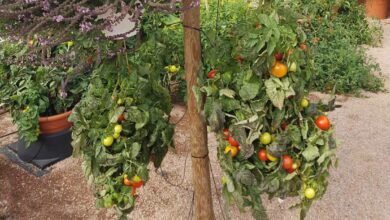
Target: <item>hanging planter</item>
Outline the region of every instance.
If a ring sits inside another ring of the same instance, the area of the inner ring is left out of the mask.
[[[72,111],[69,111],[64,113],[48,117],[40,117],[39,119],[40,135],[38,136],[38,140],[29,145],[22,137],[16,144],[11,145],[11,149],[17,152],[19,158],[25,162],[31,163],[42,169],[68,157],[71,156],[73,150],[71,144],[71,131],[72,123],[68,121],[68,117],[71,115]]]
[[[64,113],[52,116],[46,117],[40,117],[39,120],[40,134],[52,134],[63,131],[70,128],[72,125],[72,123],[68,121],[68,117],[71,115],[72,111],[69,111]]]
[[[389,0],[366,0],[365,2],[366,10],[366,14],[368,17],[372,17],[380,19],[384,19],[388,17]]]

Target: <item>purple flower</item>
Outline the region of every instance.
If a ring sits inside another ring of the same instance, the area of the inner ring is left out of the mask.
[[[53,19],[54,21],[59,22],[63,21],[64,19],[65,18],[61,15],[57,15],[59,16],[54,16]]]
[[[50,9],[50,2],[48,0],[44,0],[43,3],[43,10],[45,11],[49,11]]]
[[[78,8],[77,6],[77,11],[83,14],[85,14],[90,12],[90,9],[86,7],[80,6]]]
[[[80,28],[81,32],[87,33],[88,32],[92,29],[92,23],[90,22],[84,22],[86,21],[82,22],[80,25]]]

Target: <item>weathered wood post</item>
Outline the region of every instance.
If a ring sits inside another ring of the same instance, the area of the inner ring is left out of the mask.
[[[203,109],[203,103],[197,103],[192,88],[197,85],[197,80],[201,65],[201,59],[200,24],[200,6],[191,7],[191,4],[195,4],[195,0],[184,0],[184,7],[191,9],[184,11],[184,41],[185,63],[186,78],[187,84],[188,103],[187,107],[190,120],[191,143],[192,165],[193,182],[195,193],[195,216],[197,220],[211,220],[215,219],[212,200],[210,178],[208,149],[207,144],[207,130],[204,118],[198,110],[198,105],[202,105],[200,109]]]

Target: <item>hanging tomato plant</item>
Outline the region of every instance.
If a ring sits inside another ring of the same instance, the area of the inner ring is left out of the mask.
[[[107,62],[94,71],[89,89],[80,103],[76,106],[70,119],[74,123],[73,132],[73,146],[76,154],[81,155],[84,161],[82,165],[83,170],[88,179],[89,183],[95,186],[97,193],[97,206],[109,208],[114,207],[122,213],[127,213],[134,208],[137,189],[147,183],[149,178],[147,166],[151,160],[157,168],[159,166],[172,143],[173,127],[169,122],[169,114],[171,110],[170,96],[167,90],[158,84],[158,78],[145,67],[141,68],[133,66],[130,76],[125,64],[117,66],[113,63]]]
[[[240,208],[251,207],[256,218],[262,219],[266,214],[261,202],[260,194],[266,193],[273,197],[300,196],[301,202],[295,206],[301,208],[302,219],[313,201],[321,198],[326,190],[329,165],[332,165],[336,146],[333,136],[333,127],[327,117],[323,115],[322,109],[325,105],[313,103],[307,98],[306,83],[310,78],[312,72],[310,52],[307,48],[302,49],[300,42],[304,41],[305,35],[293,16],[288,20],[275,14],[268,15],[260,13],[262,9],[258,9],[238,22],[237,26],[232,28],[230,37],[225,37],[225,45],[232,41],[232,58],[218,67],[220,76],[229,73],[232,79],[226,82],[223,77],[206,78],[200,90],[207,94],[205,113],[209,126],[216,132],[219,144],[218,149],[218,158],[224,174],[224,186],[223,191],[225,198],[229,201],[235,201]],[[245,57],[245,62],[241,63],[233,62],[236,58],[235,53]],[[256,21],[261,28],[252,28]],[[217,88],[218,92],[209,92]]]

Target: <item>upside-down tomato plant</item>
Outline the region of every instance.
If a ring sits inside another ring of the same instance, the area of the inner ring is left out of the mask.
[[[269,10],[270,4],[256,9],[248,10],[245,17],[241,17],[228,28],[222,28],[221,32],[230,33],[219,38],[225,49],[231,47],[229,59],[220,54],[220,62],[216,64],[219,74],[205,80],[199,91],[206,93],[205,115],[209,125],[218,136],[218,158],[224,173],[224,183],[223,192],[226,199],[237,204],[243,211],[245,207],[251,207],[256,218],[262,219],[266,216],[260,196],[263,192],[272,197],[300,196],[301,202],[294,207],[301,207],[301,219],[305,216],[312,202],[322,197],[327,186],[328,169],[332,164],[336,144],[332,136],[334,128],[323,114],[324,105],[310,101],[306,88],[313,71],[310,48],[305,45],[306,37],[302,27],[296,22],[299,15],[289,9]],[[235,60],[238,55],[243,58],[240,63]],[[232,146],[239,146],[240,151],[232,150]],[[230,75],[227,81],[225,75]],[[217,51],[222,50],[216,47]]]
[[[89,183],[95,185],[98,207],[114,207],[121,213],[125,214],[132,210],[135,204],[136,190],[149,180],[147,165],[152,161],[156,167],[160,166],[162,160],[172,142],[173,126],[168,123],[171,106],[168,90],[159,85],[158,73],[152,73],[147,66],[141,67],[136,65],[132,66],[132,71],[129,73],[125,63],[118,64],[107,61],[94,71],[89,89],[80,103],[76,106],[70,119],[74,123],[73,132],[73,145],[76,155],[80,154],[84,161],[82,167]]]

